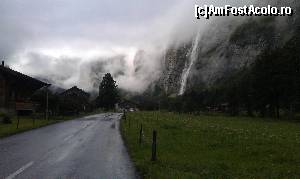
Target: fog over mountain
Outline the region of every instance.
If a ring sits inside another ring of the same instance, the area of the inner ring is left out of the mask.
[[[118,82],[119,87],[126,90],[139,92],[143,91],[153,84],[159,84],[172,93],[178,93],[183,92],[185,87],[192,86],[191,80],[193,79],[199,83],[212,80],[212,76],[223,73],[228,69],[242,65],[259,51],[259,46],[251,46],[244,44],[238,39],[232,38],[232,33],[243,34],[235,30],[243,24],[249,21],[250,17],[233,17],[213,18],[209,20],[195,20],[194,15],[194,4],[235,5],[242,5],[263,3],[255,0],[241,1],[232,0],[196,1],[165,0],[161,1],[132,0],[128,1],[118,0],[87,1],[81,0],[76,1],[68,0],[29,0],[25,1],[15,0],[1,0],[0,5],[0,37],[0,57],[4,59],[9,66],[14,69],[41,79],[45,79],[53,84],[66,88],[76,85],[89,91],[97,90],[98,86],[103,74],[110,72]],[[278,17],[273,26],[269,23],[263,30],[277,29],[273,33],[286,33],[293,23],[286,23],[286,17]],[[263,1],[264,5],[270,3],[280,5],[296,7],[296,1],[291,0],[283,2],[279,1]],[[266,39],[261,43],[274,43],[269,41],[262,35],[260,39],[253,36],[253,40]],[[287,36],[280,36],[277,44],[283,43]],[[239,46],[240,51],[232,52],[232,45]],[[266,22],[258,22],[258,24],[266,24]],[[239,61],[240,57],[247,57]],[[203,60],[199,60],[201,55]]]
[[[173,94],[182,95],[188,89],[194,88],[203,89],[208,88],[218,80],[230,75],[237,70],[249,67],[263,51],[275,49],[284,45],[287,41],[291,39],[298,29],[299,25],[299,15],[296,13],[292,16],[280,17],[273,16],[269,17],[258,17],[220,18],[216,19],[203,31],[199,30],[196,36],[195,34],[193,39],[186,43],[182,43],[178,46],[170,46],[163,58],[165,63],[163,73],[158,81],[159,86],[164,89],[167,94]],[[268,4],[279,7],[288,6],[292,7],[295,12],[299,11],[299,3],[295,1],[287,1],[283,2],[279,1],[257,2],[259,6]]]

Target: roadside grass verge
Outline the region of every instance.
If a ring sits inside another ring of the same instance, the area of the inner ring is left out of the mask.
[[[17,117],[13,117],[12,119],[12,123],[10,124],[4,124],[0,123],[0,138],[6,137],[11,135],[27,131],[33,129],[39,128],[45,126],[64,121],[82,117],[85,115],[82,115],[78,116],[60,116],[52,117],[48,120],[47,120],[43,118],[38,118],[34,120],[30,117],[28,116],[24,116],[20,117],[18,130],[17,127],[18,121]]]
[[[300,123],[284,121],[267,120],[258,118],[236,117],[212,116],[196,116],[185,114],[177,114],[164,112],[160,113],[156,112],[138,112],[134,113],[127,113],[126,120],[122,120],[121,125],[121,131],[130,155],[142,178],[300,178]],[[153,129],[157,130],[157,157],[159,159],[155,162],[150,162],[151,154],[152,133]],[[139,144],[139,136],[140,124],[143,124],[143,142],[141,146]]]

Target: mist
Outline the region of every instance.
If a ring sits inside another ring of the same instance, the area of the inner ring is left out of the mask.
[[[233,24],[226,32],[234,30],[234,26],[248,18],[240,17],[228,17],[212,18],[208,20],[197,20],[194,16],[194,5],[212,4],[216,6],[221,6],[229,4],[233,6],[255,4],[255,0],[244,1],[224,0],[183,2],[179,0],[153,1],[123,1],[119,0],[91,1],[87,2],[82,0],[74,2],[69,0],[49,0],[45,1],[29,0],[25,2],[16,0],[5,0],[0,3],[1,16],[0,21],[0,33],[1,37],[0,46],[0,57],[4,59],[10,68],[38,78],[43,79],[63,88],[69,88],[75,85],[88,91],[96,91],[104,73],[111,73],[117,82],[119,87],[126,90],[136,92],[144,91],[151,83],[159,78],[162,72],[164,56],[168,48],[193,41],[197,34],[201,37],[209,31],[218,31],[214,28],[222,28],[221,24]],[[209,41],[216,40],[213,35]]]

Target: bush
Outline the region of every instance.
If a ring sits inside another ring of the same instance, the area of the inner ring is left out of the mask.
[[[2,119],[2,123],[5,124],[11,124],[12,122],[11,117],[9,115],[5,114],[0,114],[0,116]]]

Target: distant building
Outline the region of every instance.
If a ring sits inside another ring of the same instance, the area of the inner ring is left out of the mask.
[[[4,66],[4,61],[2,61],[2,65],[0,65],[0,111],[5,112],[22,112],[26,113],[34,111],[35,107],[33,103],[30,98],[35,91],[45,86],[48,86],[48,84],[28,76],[13,70],[9,68]]]
[[[62,100],[61,103],[60,109],[62,113],[67,114],[73,114],[81,112],[84,112],[88,110],[90,106],[89,105],[89,97],[90,97],[89,93],[85,92],[84,90],[80,89],[76,86],[73,87],[65,91],[60,94],[61,100]]]
[[[131,101],[127,100],[123,100],[125,99],[121,100],[118,104],[115,105],[116,110],[123,111],[123,110],[131,112],[136,111],[138,111],[137,104]]]

